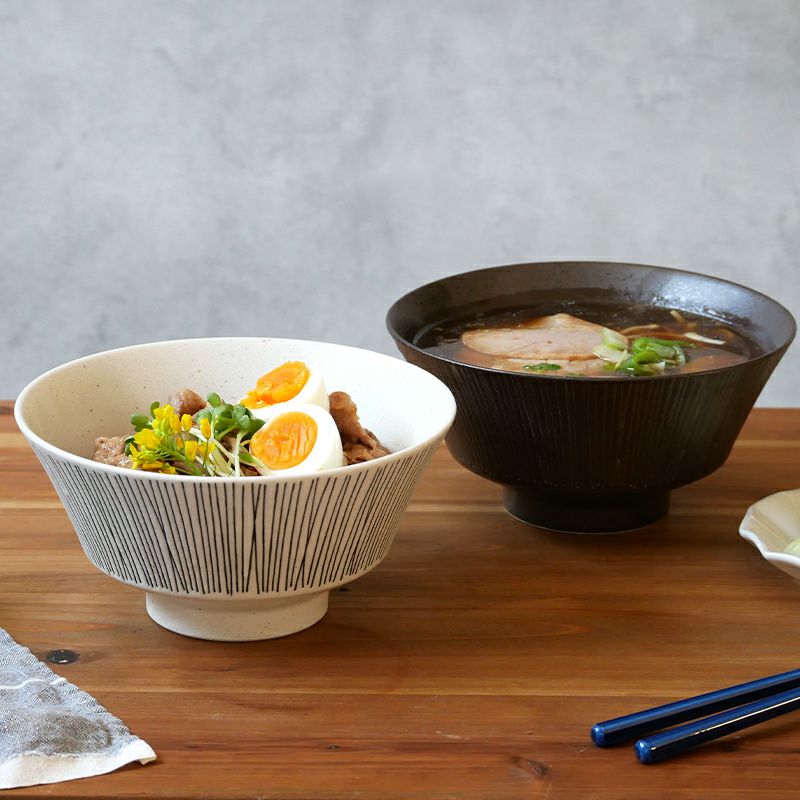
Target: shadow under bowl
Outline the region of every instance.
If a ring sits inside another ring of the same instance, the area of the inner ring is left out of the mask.
[[[760,292],[718,278],[676,269],[634,264],[598,262],[545,262],[500,266],[459,274],[419,287],[396,301],[387,313],[387,327],[405,359],[435,375],[449,387],[457,400],[457,415],[445,442],[455,458],[470,471],[503,485],[506,510],[525,522],[556,531],[598,533],[637,529],[666,515],[671,490],[710,474],[724,463],[753,404],[796,333],[795,321],[786,308]],[[525,308],[544,314],[566,311],[580,315],[581,306],[621,306],[673,309],[716,319],[749,338],[756,354],[739,363],[713,370],[673,373],[650,377],[593,377],[526,374],[470,365],[436,354],[419,345],[419,338],[433,326]]]

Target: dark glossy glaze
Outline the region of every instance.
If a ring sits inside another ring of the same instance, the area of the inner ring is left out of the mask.
[[[775,301],[755,291],[711,277],[664,268],[593,262],[560,262],[505,266],[457,275],[423,286],[397,301],[388,312],[387,325],[404,357],[436,375],[454,392],[459,410],[446,442],[456,459],[469,470],[506,486],[506,507],[516,516],[543,527],[586,532],[613,531],[639,527],[665,514],[670,490],[708,475],[724,462],[754,402],[794,336],[795,323],[788,311]],[[697,315],[713,317],[746,334],[753,350],[744,361],[718,369],[637,379],[562,377],[500,371],[471,365],[426,350],[418,345],[420,333],[466,309],[490,315],[520,307],[551,307],[562,303],[643,304],[658,308],[678,308]]]

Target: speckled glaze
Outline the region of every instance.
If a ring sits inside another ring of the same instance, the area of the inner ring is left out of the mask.
[[[152,618],[173,631],[200,638],[220,640],[264,639],[296,632],[318,621],[327,609],[328,591],[372,570],[387,554],[400,518],[426,464],[452,422],[456,406],[448,388],[426,372],[397,359],[355,348],[296,339],[190,339],[142,345],[100,353],[69,363],[42,375],[24,389],[15,406],[16,419],[54,484],[90,561],[110,576],[147,591],[146,608]],[[371,462],[296,477],[202,478],[154,474],[116,468],[90,460],[95,436],[128,433],[130,413],[145,409],[177,388],[190,387],[204,395],[214,390],[227,400],[238,400],[259,376],[286,360],[302,360],[323,374],[329,391],[347,390],[357,403],[361,419],[393,453]]]
[[[764,498],[751,506],[747,511],[740,526],[740,535],[756,547],[763,557],[774,566],[790,575],[794,579],[800,581],[800,556],[785,553],[785,548],[796,539],[800,539],[800,489],[776,493]]]
[[[669,490],[701,478],[722,465],[758,395],[796,333],[793,316],[773,299],[742,286],[699,274],[644,265],[591,262],[547,262],[496,267],[460,274],[420,287],[396,301],[387,314],[387,325],[405,359],[438,376],[453,391],[459,409],[446,441],[451,452],[464,467],[505,487],[505,507],[519,519],[550,529],[574,532],[612,532],[637,528],[661,518],[668,510]],[[432,324],[481,313],[490,314],[526,306],[553,306],[570,301],[575,303],[644,304],[712,316],[744,330],[763,352],[756,358],[717,370],[639,378],[562,376],[500,371],[456,362],[416,347],[417,334]]]

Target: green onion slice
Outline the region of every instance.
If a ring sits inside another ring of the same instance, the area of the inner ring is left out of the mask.
[[[525,365],[523,367],[524,370],[532,372],[541,372],[556,371],[561,369],[560,365],[543,362],[542,363]]]

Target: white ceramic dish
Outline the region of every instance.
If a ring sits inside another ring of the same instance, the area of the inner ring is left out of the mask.
[[[299,631],[317,622],[326,613],[329,591],[372,570],[387,554],[399,521],[425,465],[452,423],[456,406],[451,392],[435,376],[395,358],[347,346],[288,339],[222,338],[160,342],[107,351],[65,364],[35,379],[20,393],[14,416],[57,490],[89,560],[108,575],[146,591],[146,610],[161,626],[186,635],[213,640],[249,640],[271,638]],[[186,385],[204,395],[214,390],[226,399],[239,399],[261,374],[287,360],[303,360],[322,371],[329,391],[346,390],[356,401],[363,424],[375,432],[393,454],[371,462],[296,477],[202,478],[147,473],[98,464],[91,460],[95,436],[128,433],[130,414]]]
[[[796,580],[800,581],[800,557],[785,553],[785,547],[800,536],[800,489],[776,493],[761,500],[749,507],[740,527],[740,535],[753,544],[767,561],[788,574]]]

